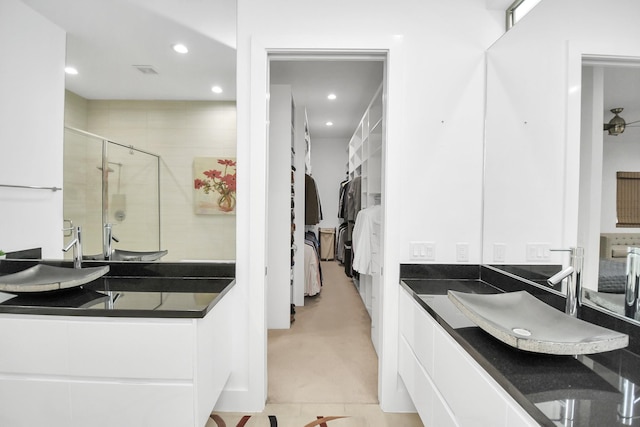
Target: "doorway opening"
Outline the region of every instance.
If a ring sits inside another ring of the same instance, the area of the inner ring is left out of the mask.
[[[269,128],[267,174],[267,263],[268,271],[266,296],[268,337],[268,403],[334,403],[353,402],[354,395],[362,403],[378,403],[378,358],[376,353],[380,330],[378,324],[382,303],[380,298],[382,253],[379,241],[384,235],[384,221],[380,220],[375,255],[369,254],[369,268],[358,267],[362,272],[352,269],[353,237],[357,214],[380,215],[384,201],[386,54],[378,52],[351,52],[347,54],[291,53],[269,53],[268,82],[270,95],[268,111]],[[348,216],[343,207],[344,187],[357,180],[359,185],[348,194],[357,194],[357,209]],[[320,233],[330,233],[333,237],[322,245]],[[316,260],[309,255],[315,237]],[[317,199],[319,204],[317,213],[313,208]],[[318,197],[309,198],[314,191]]]

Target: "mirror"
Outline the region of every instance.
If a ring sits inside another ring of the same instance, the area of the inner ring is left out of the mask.
[[[585,262],[583,273],[584,303],[618,314],[622,309],[611,302],[623,298],[620,293],[604,295],[605,302],[596,299],[603,275],[615,275],[618,283],[626,267],[624,261],[606,261],[615,267],[615,273],[602,267],[600,236],[604,233],[634,233],[634,229],[617,228],[610,218],[615,218],[615,177],[611,183],[610,167],[620,170],[629,166],[612,166],[608,151],[616,150],[624,159],[640,164],[627,152],[622,154],[625,138],[606,135],[602,126],[612,118],[611,108],[624,107],[627,121],[639,120],[640,106],[624,98],[612,84],[622,79],[616,68],[637,68],[640,50],[626,39],[633,31],[631,24],[605,22],[598,18],[599,5],[594,4],[580,10],[578,20],[575,11],[556,2],[540,2],[537,8],[487,50],[487,88],[483,240],[483,262],[510,271],[529,268],[555,266],[559,269],[569,264],[568,253],[551,250],[580,246],[585,248]],[[583,59],[593,69],[592,58],[600,58],[600,65],[612,73],[609,82],[606,72],[583,71]],[[628,82],[622,90],[631,96],[637,93]],[[599,22],[597,30],[587,23],[592,18]],[[630,128],[625,132],[630,138],[636,130]],[[623,102],[629,105],[608,105]]]
[[[120,242],[113,242],[113,248],[128,251],[169,251],[160,261],[235,260],[235,212],[203,212],[196,208],[197,191],[194,187],[196,159],[222,159],[236,162],[235,56],[235,0],[208,2],[190,2],[189,7],[181,7],[181,2],[137,0],[64,0],[53,2],[46,0],[23,0],[27,5],[67,31],[67,66],[73,66],[79,73],[66,76],[65,126],[89,133],[89,136],[67,130],[65,134],[65,195],[64,218],[83,228],[85,255],[101,254],[103,249],[103,223],[114,223],[113,232]],[[102,139],[110,141],[106,162],[111,172],[102,175]],[[178,53],[171,48],[180,42],[188,48],[188,53]],[[88,157],[81,173],[79,160]],[[103,178],[109,183],[102,187]]]
[[[589,58],[583,60],[582,73],[582,105],[581,126],[583,133],[581,144],[580,193],[591,197],[591,206],[585,206],[580,213],[582,233],[597,236],[599,241],[592,240],[589,248],[592,253],[588,275],[584,278],[598,285],[585,290],[584,300],[621,315],[628,315],[637,320],[637,313],[626,312],[624,303],[627,278],[627,256],[629,247],[640,247],[640,229],[618,224],[621,213],[618,209],[618,202],[628,193],[619,189],[628,183],[628,178],[618,178],[618,172],[640,172],[640,157],[637,147],[640,130],[635,128],[632,123],[640,112],[640,102],[635,94],[640,86],[640,63],[630,58],[616,60]],[[617,103],[624,106],[620,116],[625,118],[628,124],[622,132],[616,135],[602,130],[614,115],[610,110],[618,108]],[[638,209],[637,203],[632,203],[630,207]]]

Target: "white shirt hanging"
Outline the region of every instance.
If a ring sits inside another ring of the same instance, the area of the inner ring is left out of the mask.
[[[377,205],[360,210],[357,214],[352,236],[353,259],[352,264],[352,268],[360,273],[369,275],[373,273],[372,260],[379,252],[380,245],[379,238],[381,222],[381,205]]]

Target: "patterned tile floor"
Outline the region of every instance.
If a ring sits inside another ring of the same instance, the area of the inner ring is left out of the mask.
[[[417,414],[384,413],[377,404],[267,404],[264,411],[259,414],[231,413],[217,413],[224,421],[224,426],[212,419],[204,427],[235,427],[239,426],[250,427],[367,427],[424,427]],[[319,416],[323,417],[338,416],[346,417],[326,421],[318,420]],[[239,424],[244,415],[252,415],[244,424]],[[275,415],[277,420],[276,425],[267,415]]]

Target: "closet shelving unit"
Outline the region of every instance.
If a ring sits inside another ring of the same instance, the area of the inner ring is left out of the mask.
[[[381,204],[382,188],[382,151],[384,134],[383,105],[383,92],[381,83],[349,142],[348,171],[350,181],[359,176],[361,180],[361,209]],[[380,302],[379,298],[381,253],[372,253],[372,275],[362,274],[352,279],[358,290],[372,321],[371,330],[372,341],[377,352],[379,339],[379,324]],[[380,243],[381,235],[381,229],[377,226],[373,233]]]
[[[291,100],[291,242],[290,275],[291,297],[291,309],[290,320],[292,323],[295,319],[295,307],[293,295],[294,291],[296,255],[297,249],[295,234],[296,228],[296,208],[296,172],[297,170],[295,165],[296,161],[295,138],[295,104],[292,97]]]
[[[267,228],[269,235],[267,241],[267,324],[269,329],[285,329],[290,327],[291,319],[291,304],[303,305],[303,297],[295,299],[301,282],[304,293],[304,260],[303,256],[304,234],[304,146],[298,137],[304,128],[304,109],[297,107],[290,85],[270,85],[269,113],[268,176],[268,199]]]
[[[310,142],[311,144],[306,107],[298,105],[294,112],[294,145],[296,153],[295,159],[296,175],[296,194],[295,243],[297,247],[295,258],[292,303],[298,306],[304,306],[305,278],[304,258],[305,232],[305,173],[310,173]]]

